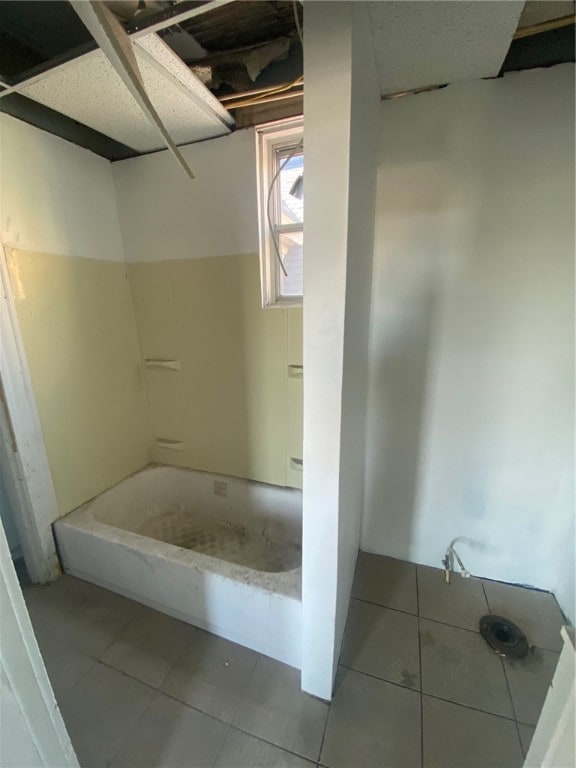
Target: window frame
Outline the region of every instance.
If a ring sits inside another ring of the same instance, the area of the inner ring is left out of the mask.
[[[303,120],[301,116],[257,126],[256,132],[257,182],[260,272],[262,308],[289,307],[301,307],[303,303],[303,296],[284,296],[280,294],[281,278],[281,271],[275,251],[267,214],[267,198],[271,182],[277,170],[276,160],[279,151],[293,149],[303,138]],[[274,228],[277,234],[303,231],[303,224],[279,224]],[[271,202],[271,217],[273,222],[278,222],[278,195],[273,195]]]

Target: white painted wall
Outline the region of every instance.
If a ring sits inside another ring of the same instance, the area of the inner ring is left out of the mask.
[[[304,98],[306,158],[306,197],[305,201],[306,239],[304,265],[304,338],[303,345],[304,379],[303,502],[303,565],[302,606],[303,612],[302,689],[326,700],[331,699],[334,667],[338,563],[339,476],[341,437],[341,415],[346,265],[351,69],[350,3],[309,3],[306,7],[304,54],[306,89]]]
[[[110,162],[82,148],[4,114],[0,114],[0,235],[4,245],[43,253],[122,261],[124,257]]]
[[[112,167],[117,194],[124,246],[128,261],[155,261],[165,259],[194,259],[258,252],[258,236],[255,140],[253,129],[246,129],[228,136],[180,148],[195,176],[194,180],[188,179],[167,151],[115,163]]]
[[[370,128],[362,121],[370,119],[370,97],[378,104],[374,75],[366,53],[372,49],[367,35],[366,4],[337,2],[306,5],[305,69],[306,239],[304,266],[304,360],[303,633],[302,689],[322,698],[330,699],[350,593],[352,575],[356,559],[362,498],[363,411],[366,356],[362,336],[366,331],[371,236],[370,215]],[[364,85],[363,76],[371,79]]]
[[[341,446],[339,484],[339,556],[334,663],[337,664],[345,626],[360,538],[365,476],[365,439],[368,366],[368,344],[374,235],[376,168],[374,161],[377,150],[380,100],[367,3],[352,3],[352,62],[349,177],[345,323],[343,356]]]
[[[573,518],[574,290],[574,66],[569,63],[549,69],[510,74],[501,79],[463,83],[439,91],[382,103],[371,319],[366,488],[362,549],[437,566],[450,540],[466,536],[458,551],[473,574],[551,589],[559,583],[559,572],[569,575],[568,559],[574,562],[573,538],[570,557],[561,558]],[[562,587],[558,593],[565,611],[568,607]]]

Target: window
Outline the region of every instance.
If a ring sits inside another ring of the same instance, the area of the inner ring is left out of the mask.
[[[303,151],[303,120],[299,118],[258,127],[257,135],[258,183],[262,303],[264,307],[301,305],[303,292],[303,212],[304,208],[303,189],[304,158]]]

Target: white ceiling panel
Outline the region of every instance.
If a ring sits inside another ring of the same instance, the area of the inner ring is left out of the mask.
[[[369,3],[372,32],[381,94],[385,95],[399,91],[464,80],[497,75],[507,53],[524,5],[523,0],[469,0],[382,0]]]
[[[148,120],[102,51],[98,49],[49,71],[33,82],[19,86],[19,92],[138,151],[144,152],[164,148],[164,143],[158,131]],[[135,44],[135,51],[142,77],[149,97],[176,144],[183,144],[223,135],[229,132],[233,120],[216,99],[192,73],[186,79],[177,65],[183,63],[170,52],[174,60],[171,69],[166,69],[169,57],[164,50],[167,46],[159,39],[148,42],[148,51]]]
[[[155,62],[156,66],[162,68],[166,74],[178,81],[188,91],[194,94],[198,102],[203,102],[206,106],[208,112],[216,113],[224,123],[230,126],[234,125],[234,120],[230,114],[204,84],[192,73],[190,69],[170,48],[157,34],[150,34],[136,39],[136,45],[147,53],[151,63]]]

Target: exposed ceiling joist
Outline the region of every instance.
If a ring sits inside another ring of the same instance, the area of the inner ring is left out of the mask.
[[[161,11],[151,16],[139,16],[128,26],[127,31],[130,36],[134,39],[146,34],[154,32],[158,32],[166,28],[219,8],[236,1],[234,0],[211,0],[201,5],[194,4],[191,8],[185,0],[182,2],[177,4],[166,10]]]

